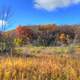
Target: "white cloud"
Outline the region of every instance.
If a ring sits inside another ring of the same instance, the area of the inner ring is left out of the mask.
[[[2,26],[3,24],[3,26],[8,24],[9,23],[3,20],[0,20],[0,26]]]
[[[41,9],[42,8],[49,11],[56,10],[54,9],[60,8],[67,7],[73,4],[77,4],[80,3],[80,0],[34,0],[34,4],[35,8],[37,8]]]

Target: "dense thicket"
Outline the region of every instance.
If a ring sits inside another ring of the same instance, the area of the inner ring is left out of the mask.
[[[56,25],[40,25],[36,26],[19,26],[17,27],[15,32],[16,34],[16,39],[20,40],[18,39],[22,40],[21,43],[22,45],[26,44],[25,45],[29,43],[29,44],[38,45],[50,46],[55,45],[55,46],[59,45],[63,45],[63,44],[67,45],[73,43],[73,42],[78,43],[80,42],[80,26],[78,25],[71,26],[69,25],[58,26]]]
[[[20,46],[24,46],[29,44],[37,46],[62,46],[62,45],[64,46],[72,44],[79,44],[80,42],[80,26],[78,25],[71,26],[69,25],[65,25],[59,26],[54,24],[52,25],[43,25],[27,26],[18,26],[17,25],[16,30],[14,30],[2,33],[0,30],[0,51],[10,51],[13,47]]]

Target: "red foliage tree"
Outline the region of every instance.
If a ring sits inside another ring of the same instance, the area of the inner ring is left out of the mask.
[[[22,39],[24,41],[30,40],[32,38],[33,32],[32,34],[32,29],[28,27],[22,26],[24,27],[18,26],[16,29],[16,34],[17,38]]]
[[[56,25],[42,25],[44,26],[40,26],[39,29],[41,31],[54,31],[58,28],[57,27]]]

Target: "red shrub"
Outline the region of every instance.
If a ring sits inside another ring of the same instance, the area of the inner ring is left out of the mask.
[[[19,38],[24,39],[22,40],[29,39],[32,37],[32,30],[28,27],[26,27],[22,26],[24,27],[18,26],[16,29],[16,36]]]

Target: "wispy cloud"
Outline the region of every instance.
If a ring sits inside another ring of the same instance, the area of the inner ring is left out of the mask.
[[[8,22],[3,20],[0,20],[0,26],[2,26],[3,24],[3,26],[8,24]]]
[[[80,0],[34,0],[34,4],[35,8],[42,9],[44,9],[48,11],[52,11],[59,8],[67,7],[73,4],[77,4],[80,3]]]

